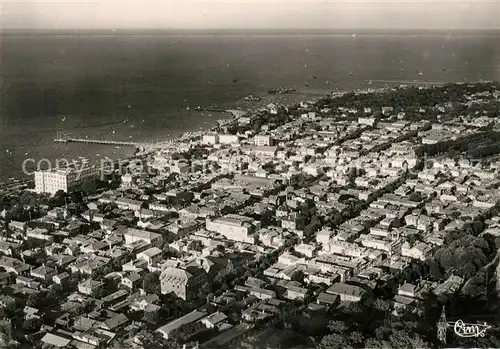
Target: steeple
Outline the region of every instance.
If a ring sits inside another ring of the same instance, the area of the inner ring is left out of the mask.
[[[437,324],[437,337],[443,347],[446,345],[446,341],[447,323],[446,319],[445,306],[443,306],[440,318]]]

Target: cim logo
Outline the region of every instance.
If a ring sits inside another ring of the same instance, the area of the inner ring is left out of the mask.
[[[466,338],[475,337],[484,337],[487,330],[493,327],[485,323],[481,324],[477,324],[465,323],[462,320],[458,320],[452,325],[454,329],[455,335]]]

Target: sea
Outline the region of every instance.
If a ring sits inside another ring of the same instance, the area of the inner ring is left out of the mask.
[[[57,136],[137,142],[152,142],[168,139],[187,131],[194,131],[212,126],[218,119],[230,117],[217,112],[201,112],[194,110],[197,106],[223,109],[252,108],[252,102],[244,102],[247,95],[266,95],[269,88],[296,88],[305,98],[342,90],[373,88],[413,81],[442,82],[458,82],[484,80],[500,80],[500,36],[498,32],[433,33],[429,32],[251,32],[115,32],[59,32],[4,31],[0,37],[0,183],[12,177],[25,177],[22,163],[37,163],[41,160],[72,159],[84,157],[96,162],[105,157],[120,158],[134,150],[128,147],[71,143],[54,143]]]

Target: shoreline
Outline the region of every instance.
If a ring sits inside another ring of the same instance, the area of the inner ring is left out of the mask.
[[[446,84],[469,84],[490,82],[495,81],[471,81],[449,82],[441,82],[409,81],[405,84],[401,84],[400,81],[392,80],[378,80],[377,85],[384,84],[381,86],[353,89],[337,89],[335,88],[322,90],[316,89],[304,89],[289,93],[279,94],[261,94],[261,101],[247,101],[243,98],[228,104],[228,109],[224,108],[225,112],[209,112],[212,114],[218,113],[222,116],[217,120],[230,120],[229,124],[238,119],[235,115],[224,117],[224,115],[230,114],[229,110],[240,110],[248,114],[252,114],[259,110],[263,109],[270,104],[283,105],[287,107],[291,105],[306,101],[314,103],[321,98],[334,95],[336,98],[346,93],[378,93],[386,91],[390,88],[406,88],[414,86],[418,86],[424,88],[430,88],[442,86]],[[195,130],[196,125],[190,130],[176,132],[175,134],[162,140],[155,141],[153,140],[141,142],[145,152],[150,154],[162,149],[163,147],[197,137],[206,132],[217,132],[220,127],[217,122],[208,124],[204,126],[200,126]],[[25,176],[15,175],[0,182],[0,186],[5,186],[12,185],[17,182],[28,183],[33,181],[33,175]],[[127,152],[125,156],[117,158],[105,157],[101,157],[95,160],[95,166],[99,164],[103,159],[109,159],[115,162],[137,156],[139,147],[130,146],[131,151]]]

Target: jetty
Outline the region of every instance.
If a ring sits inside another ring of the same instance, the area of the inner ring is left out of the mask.
[[[365,82],[374,83],[380,83],[384,84],[388,83],[405,84],[409,85],[412,84],[432,85],[436,85],[436,86],[440,85],[444,85],[446,83],[440,82],[434,82],[418,80],[412,80],[414,81],[408,80],[364,80]]]
[[[223,113],[227,113],[231,114],[235,117],[240,117],[247,114],[247,111],[240,110],[236,109],[232,109],[226,110],[227,109],[207,108],[202,108],[198,106],[199,107],[194,108],[195,111],[204,112],[210,112]]]
[[[199,106],[193,109],[196,111],[203,112],[212,112],[223,113],[227,112],[227,110],[218,108],[210,107],[206,108],[203,108]]]
[[[61,137],[63,138],[56,138],[55,137],[54,142],[61,143],[77,143],[98,144],[108,145],[121,146],[132,146],[137,147],[142,145],[141,143],[131,142],[119,141],[107,140],[85,139],[71,138],[67,138]]]

